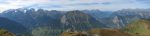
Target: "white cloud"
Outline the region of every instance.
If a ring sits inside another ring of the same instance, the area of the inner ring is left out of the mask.
[[[76,9],[80,10],[89,9],[94,9],[109,10],[117,10],[127,8],[146,8],[150,7],[146,4],[143,4],[136,1],[138,0],[2,0],[4,1],[1,0],[0,5],[0,11],[3,11],[9,9],[13,9],[25,7],[32,7],[39,8],[40,7],[46,9],[53,10],[51,9],[62,10],[72,10]],[[111,3],[109,5],[101,4],[104,3],[106,2]],[[57,8],[51,8],[53,7],[59,7]]]

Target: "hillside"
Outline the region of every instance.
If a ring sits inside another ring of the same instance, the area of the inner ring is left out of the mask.
[[[93,36],[132,36],[129,34],[116,29],[93,29],[88,32]]]
[[[149,29],[150,25],[150,21],[148,20],[139,20],[132,22],[128,24],[125,28],[125,29],[122,30],[124,31],[134,35],[143,36],[149,36],[150,34],[149,35],[150,31],[150,27]]]

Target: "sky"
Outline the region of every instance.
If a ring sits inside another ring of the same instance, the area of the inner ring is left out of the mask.
[[[138,9],[136,8],[140,9],[138,8],[143,9],[145,9],[150,8],[150,0],[0,0],[0,11],[4,11],[10,9],[25,8],[38,8],[36,9],[40,8],[50,10],[63,10],[61,11],[65,10],[63,11],[68,10],[90,10],[94,9],[105,10],[113,11],[123,9]]]

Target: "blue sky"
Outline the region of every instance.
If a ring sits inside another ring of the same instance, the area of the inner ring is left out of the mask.
[[[50,10],[82,10],[89,9],[87,10],[93,9],[106,10],[113,11],[123,9],[134,9],[139,8],[143,9],[150,8],[150,0],[0,0],[0,11],[2,11],[10,9],[25,8],[40,8]]]

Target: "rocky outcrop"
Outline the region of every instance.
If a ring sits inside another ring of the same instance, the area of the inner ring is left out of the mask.
[[[94,18],[91,16],[80,11],[76,11],[78,10],[74,11],[71,11],[67,12],[63,17],[62,15],[61,22],[64,26],[65,29],[70,28],[74,28],[78,30],[85,30],[90,29],[94,27],[96,28],[103,27],[105,25],[102,26],[100,22],[99,22]]]

